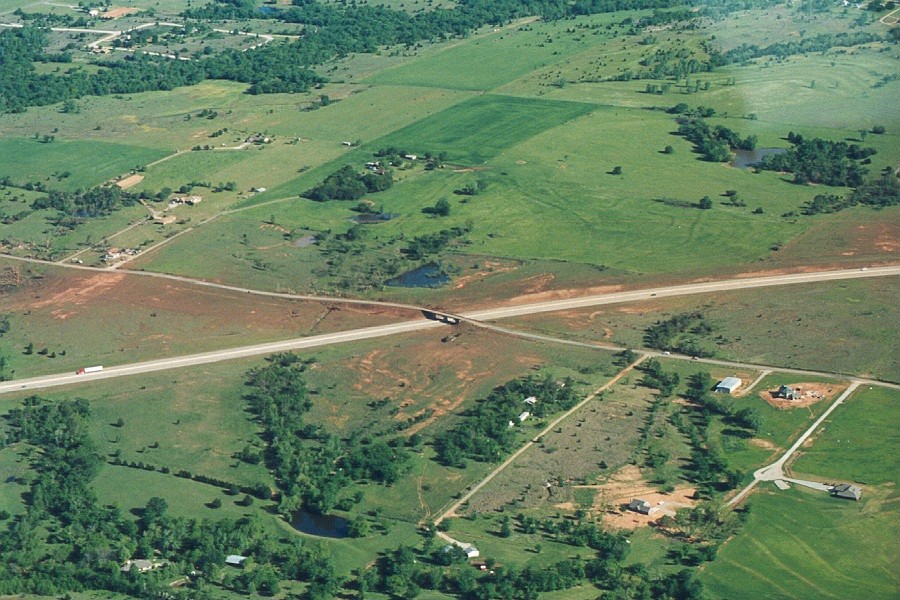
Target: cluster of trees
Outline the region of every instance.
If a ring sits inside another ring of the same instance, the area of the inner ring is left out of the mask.
[[[180,61],[139,54],[126,57],[121,61],[105,63],[104,67],[94,74],[83,70],[68,71],[65,75],[38,74],[32,63],[45,59],[46,31],[41,29],[26,27],[0,31],[0,54],[5,58],[0,64],[0,113],[21,111],[30,106],[42,106],[88,95],[96,96],[168,90],[181,86],[197,84],[205,79],[225,79],[249,84],[248,93],[304,92],[324,80],[308,68],[322,61],[325,54],[304,52],[297,44],[273,43],[245,52],[231,48],[200,60]]]
[[[33,210],[54,209],[67,216],[75,218],[89,218],[108,215],[122,206],[131,206],[138,200],[139,196],[123,190],[117,186],[103,186],[84,191],[68,192],[54,190],[49,192],[46,197],[40,197],[34,200],[31,206]]]
[[[844,32],[842,33],[825,33],[795,41],[778,43],[763,47],[753,44],[743,44],[724,53],[719,52],[713,48],[707,46],[707,51],[710,56],[709,62],[712,67],[746,63],[753,59],[768,56],[783,58],[793,55],[815,52],[824,52],[834,47],[851,47],[864,44],[882,41],[891,41],[889,37],[867,32]]]
[[[467,225],[466,227],[456,227],[430,234],[424,234],[413,238],[402,252],[411,260],[420,260],[430,255],[436,254],[442,250],[453,240],[462,237],[471,230]]]
[[[391,171],[358,173],[351,165],[346,165],[330,175],[320,184],[301,194],[306,198],[318,201],[337,200],[358,200],[368,193],[375,193],[389,189],[393,184],[393,179]]]
[[[328,558],[318,546],[305,547],[301,539],[277,540],[270,537],[255,518],[215,521],[177,518],[168,514],[166,502],[159,498],[151,498],[137,522],[122,515],[117,507],[99,505],[90,485],[103,462],[88,434],[89,404],[81,399],[52,402],[32,395],[7,414],[6,442],[26,444],[38,450],[29,455],[34,474],[26,500],[26,512],[12,519],[0,534],[0,594],[34,593],[45,597],[71,591],[98,589],[145,598],[162,597],[164,592],[174,593],[168,582],[196,569],[200,579],[223,584],[241,592],[278,593],[278,581],[283,578],[310,581],[336,589],[338,582]],[[239,576],[222,573],[225,555],[237,552],[253,556],[254,563]],[[127,558],[155,558],[165,564],[150,573],[121,572],[119,567]],[[191,598],[206,598],[204,591],[191,590]]]
[[[677,134],[683,136],[695,145],[695,150],[703,155],[704,159],[713,162],[728,162],[731,158],[731,149],[754,150],[758,139],[752,134],[743,139],[736,133],[728,128],[720,125],[713,127],[700,118],[688,118],[680,119]]]
[[[463,421],[455,427],[436,436],[434,442],[437,460],[443,464],[464,468],[468,459],[486,462],[496,461],[512,449],[517,436],[515,427],[510,427],[509,422],[518,423],[518,415],[526,410],[538,418],[554,410],[566,410],[578,402],[571,380],[565,380],[562,386],[550,377],[537,378],[532,376],[525,379],[514,380],[495,389],[485,398],[478,401],[473,408],[463,415]],[[538,399],[534,406],[525,405],[522,400],[532,396]]]
[[[245,396],[251,410],[256,416],[262,428],[261,436],[268,446],[264,456],[267,465],[273,472],[280,492],[279,511],[288,518],[301,509],[325,514],[337,505],[341,489],[352,481],[365,479],[390,484],[396,480],[409,459],[407,452],[399,447],[393,447],[382,441],[363,439],[342,440],[303,420],[312,405],[303,375],[309,363],[292,354],[282,353],[267,358],[267,365],[248,371],[246,384],[251,389]]]
[[[663,321],[658,321],[645,330],[644,341],[647,347],[667,351],[674,351],[694,356],[707,357],[711,356],[715,353],[702,345],[703,338],[709,336],[713,331],[713,327],[701,312],[695,311],[675,315]]]
[[[865,181],[847,197],[831,194],[818,194],[802,208],[803,215],[812,215],[822,213],[835,213],[849,207],[861,204],[877,207],[883,207],[900,204],[900,181],[889,170],[879,178],[870,179]]]
[[[794,146],[785,153],[765,156],[759,168],[767,170],[790,172],[794,174],[794,182],[800,184],[819,183],[831,186],[839,186],[856,187],[860,186],[867,171],[858,161],[864,161],[877,152],[873,149],[843,142],[835,142],[818,138],[808,139],[790,132],[787,139]]]

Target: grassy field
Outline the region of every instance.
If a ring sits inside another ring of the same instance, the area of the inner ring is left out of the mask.
[[[587,340],[600,340],[632,347],[641,347],[646,327],[680,313],[701,311],[715,329],[709,340],[715,340],[717,356],[727,359],[877,377],[900,382],[900,366],[897,355],[890,350],[900,334],[892,318],[897,294],[896,278],[887,277],[741,291],[692,297],[670,298],[535,317],[522,317],[514,321],[517,326],[540,332]],[[858,243],[878,243],[864,234]]]
[[[863,499],[858,502],[835,499],[821,492],[795,487],[784,492],[767,487],[752,496],[749,502],[750,516],[744,530],[724,547],[716,560],[702,571],[701,577],[713,597],[838,598],[848,595],[875,598],[895,598],[900,585],[895,568],[900,554],[896,487],[899,481],[897,424],[900,419],[897,392],[880,389],[860,391],[834,413],[825,429],[795,464],[804,472],[831,480],[865,480]],[[847,434],[854,438],[848,443]]]

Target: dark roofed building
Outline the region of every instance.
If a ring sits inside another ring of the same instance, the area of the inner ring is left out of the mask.
[[[790,400],[797,400],[801,398],[801,393],[797,390],[786,385],[781,385],[776,394],[778,397]]]
[[[830,492],[832,496],[841,498],[850,499],[857,501],[861,498],[861,488],[858,486],[844,483],[846,484],[840,484],[833,486]]]
[[[642,514],[649,514],[651,510],[651,505],[648,501],[641,499],[632,499],[628,506],[628,509]]]

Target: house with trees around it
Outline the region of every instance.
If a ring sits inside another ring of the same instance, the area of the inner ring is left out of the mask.
[[[242,568],[247,559],[247,557],[239,555],[228,555],[225,560],[225,564],[231,566]]]

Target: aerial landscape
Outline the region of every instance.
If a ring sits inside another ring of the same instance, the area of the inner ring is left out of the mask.
[[[115,0],[0,0],[0,599],[166,599],[683,600],[900,598],[900,4],[889,0]]]

